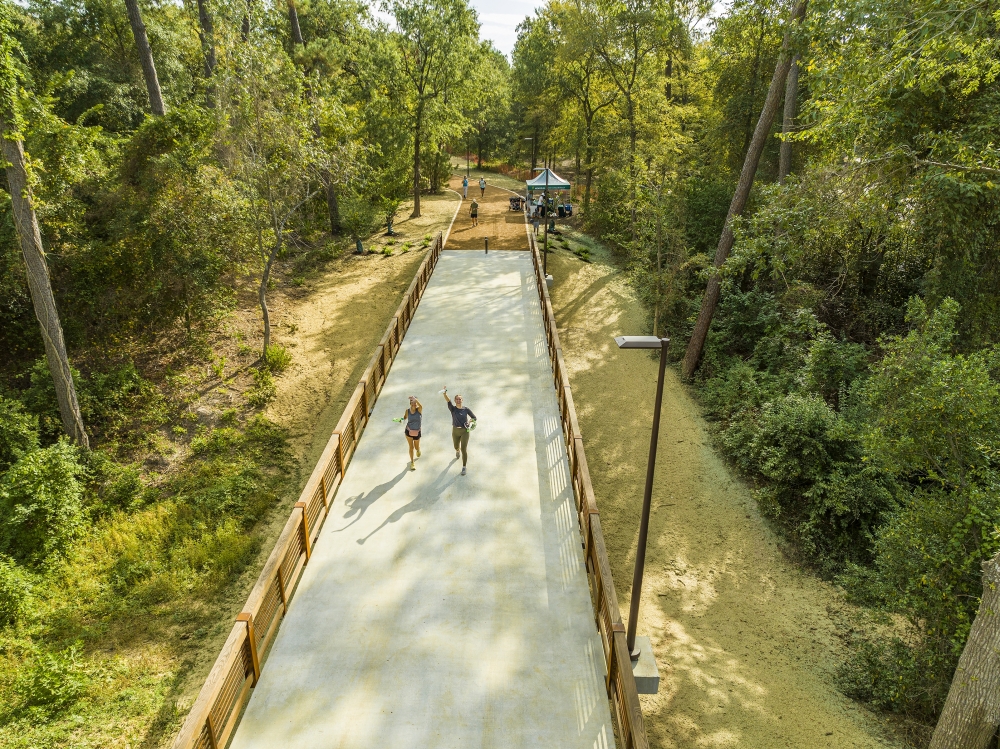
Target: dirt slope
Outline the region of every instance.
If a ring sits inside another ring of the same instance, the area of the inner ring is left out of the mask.
[[[834,620],[843,603],[837,591],[784,558],[750,495],[711,448],[708,429],[692,399],[672,370],[668,370],[638,634],[651,636],[661,675],[660,694],[641,698],[653,747],[794,747],[798,749],[890,746],[876,720],[834,688],[832,674],[842,654]],[[627,616],[655,390],[656,362],[646,352],[617,350],[613,335],[647,333],[643,311],[620,274],[606,262],[586,264],[562,249],[550,256],[549,267],[554,276],[553,300],[623,615]]]

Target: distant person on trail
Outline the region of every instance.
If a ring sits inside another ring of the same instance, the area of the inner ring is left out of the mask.
[[[481,177],[479,181],[479,186],[481,190],[481,197],[484,197],[485,193],[486,186],[486,182],[484,177]]]
[[[470,207],[470,216],[474,227],[478,226],[478,211],[479,205],[474,197]]]
[[[463,178],[463,183],[462,181],[463,191],[463,200],[468,198],[467,196],[469,181],[467,176]]]
[[[414,451],[416,451],[416,458],[420,457],[421,422],[422,420],[422,406],[417,398],[411,395],[409,398],[409,405],[407,409],[404,413],[403,419],[405,423],[404,432],[408,443],[410,466],[410,470],[415,470],[415,464]]]
[[[454,405],[447,393],[447,387],[445,386],[443,392],[444,397],[451,412],[453,426],[452,430],[453,444],[456,451],[456,459],[462,457],[462,466],[461,475],[466,475],[467,453],[470,431],[475,428],[476,416],[469,408],[463,406],[463,399],[461,395],[456,395]]]
[[[534,235],[537,237],[539,229],[540,224],[540,220],[539,211],[537,207],[532,211],[532,223]]]

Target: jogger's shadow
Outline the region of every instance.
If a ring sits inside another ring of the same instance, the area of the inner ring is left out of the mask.
[[[410,502],[394,511],[375,529],[365,537],[357,539],[357,544],[362,545],[376,533],[390,523],[397,522],[409,513],[427,509],[436,503],[445,490],[456,480],[457,476],[453,475],[450,479],[446,477],[456,460],[452,460],[448,467],[438,475],[431,484],[425,488]]]
[[[405,468],[389,481],[375,487],[365,494],[360,494],[346,500],[345,505],[348,509],[342,517],[347,518],[355,517],[352,521],[343,527],[333,530],[333,532],[341,532],[359,521],[369,507],[397,484],[407,473],[409,469]]]

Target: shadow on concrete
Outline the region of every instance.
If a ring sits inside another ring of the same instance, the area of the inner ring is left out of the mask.
[[[367,493],[359,494],[346,500],[344,505],[349,509],[343,514],[344,519],[353,517],[352,521],[342,528],[332,529],[331,532],[338,533],[345,530],[359,521],[370,506],[395,486],[408,472],[408,468],[404,467],[402,471],[390,480],[375,487]]]
[[[446,470],[441,472],[431,484],[419,493],[415,499],[391,513],[381,524],[365,537],[357,539],[357,544],[362,545],[373,536],[389,524],[397,522],[409,513],[416,512],[430,508],[440,499],[441,495],[456,479],[454,475],[449,479],[447,479],[451,466],[456,462],[454,458]]]

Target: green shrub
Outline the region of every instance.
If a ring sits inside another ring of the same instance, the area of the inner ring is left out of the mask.
[[[854,343],[838,341],[824,331],[809,345],[801,375],[801,385],[805,391],[818,394],[834,407],[839,407],[842,396],[852,385],[866,374],[869,355],[864,346]]]
[[[30,601],[32,590],[31,576],[13,560],[0,554],[0,628],[10,625],[19,619],[24,613]]]
[[[276,374],[285,370],[291,362],[292,357],[289,351],[284,347],[278,344],[272,344],[267,347],[264,358],[265,365],[269,371]]]
[[[262,408],[276,396],[276,387],[270,370],[265,368],[258,368],[253,371],[254,386],[246,392],[246,397],[248,404],[255,408]]]
[[[725,450],[746,473],[758,479],[762,486],[758,494],[764,511],[784,524],[802,548],[821,569],[833,571],[846,560],[863,561],[870,559],[872,538],[876,527],[893,507],[893,483],[882,471],[863,462],[860,441],[853,428],[820,397],[813,395],[790,394],[756,408],[745,409],[735,417],[721,438]]]
[[[912,300],[906,318],[913,328],[907,335],[884,339],[885,355],[863,388],[869,420],[864,435],[866,462],[886,467],[906,489],[899,505],[878,530],[874,541],[874,565],[870,568],[850,567],[841,580],[855,599],[905,617],[912,634],[908,637],[871,635],[845,668],[843,676],[854,694],[879,706],[928,722],[936,720],[980,602],[982,562],[1000,551],[1000,476],[997,471],[1000,430],[1000,384],[994,375],[1000,363],[992,350],[957,355],[951,351],[959,309],[955,303],[947,299],[931,314],[920,300]]]
[[[39,430],[37,417],[27,412],[19,402],[0,397],[0,472],[5,470],[24,454],[37,448],[39,444]]]
[[[38,653],[21,669],[15,684],[15,690],[23,699],[25,706],[40,708],[42,713],[52,714],[65,710],[78,700],[86,689],[89,679],[81,658],[80,647],[78,643],[62,651]]]
[[[129,509],[140,502],[145,489],[139,470],[135,466],[124,465],[115,461],[102,451],[95,450],[85,454],[87,472],[89,477],[88,490],[90,504],[100,512]]]
[[[78,460],[76,449],[67,442],[62,440],[46,448],[30,452],[20,458],[0,479],[0,551],[18,560],[38,564],[51,554],[62,550],[81,528],[84,519],[81,478],[83,470]]]

